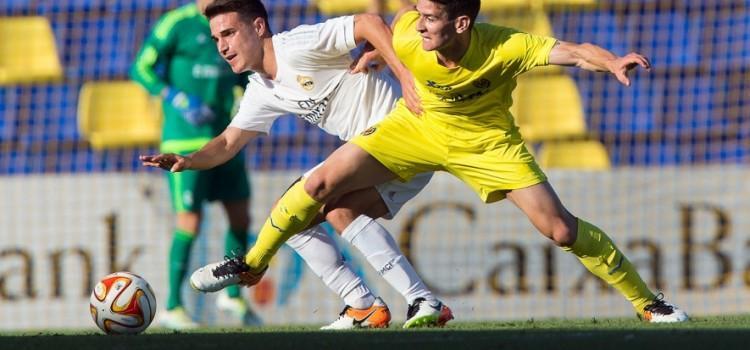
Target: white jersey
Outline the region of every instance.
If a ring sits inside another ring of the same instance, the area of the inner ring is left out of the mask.
[[[393,108],[400,95],[400,87],[386,71],[354,74],[347,72],[353,60],[349,52],[356,47],[354,36],[354,16],[348,16],[331,19],[317,25],[303,25],[289,31],[277,34],[272,37],[277,66],[277,72],[274,80],[267,79],[258,74],[251,75],[238,111],[229,126],[243,129],[268,133],[273,123],[278,117],[291,113],[346,141],[384,118]]]

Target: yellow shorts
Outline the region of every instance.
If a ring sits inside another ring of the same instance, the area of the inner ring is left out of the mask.
[[[485,203],[494,202],[503,199],[508,191],[531,186],[546,181],[546,177],[526,148],[523,140],[516,127],[506,130],[500,127],[480,126],[470,123],[463,126],[457,122],[425,113],[418,117],[411,114],[401,100],[397,106],[384,120],[350,140],[370,154],[394,173],[404,182],[419,173],[433,171],[445,171],[449,172],[470,186]]]

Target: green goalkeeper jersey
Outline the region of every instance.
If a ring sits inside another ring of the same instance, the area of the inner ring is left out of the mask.
[[[146,88],[153,95],[159,95],[162,90],[168,86],[197,97],[214,112],[216,118],[210,123],[196,127],[184,120],[180,112],[168,103],[163,103],[164,117],[161,150],[165,152],[183,153],[197,150],[212,138],[222,132],[229,123],[235,99],[234,86],[243,86],[247,81],[247,75],[236,75],[219,54],[211,37],[208,20],[200,13],[194,2],[168,12],[162,16],[151,32],[137,56],[131,71],[131,77]]]

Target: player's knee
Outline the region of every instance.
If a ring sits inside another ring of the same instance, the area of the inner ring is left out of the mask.
[[[577,233],[575,228],[568,225],[561,221],[561,222],[553,226],[551,234],[551,238],[556,245],[562,247],[567,247],[572,246],[575,242],[577,237]]]
[[[181,212],[177,214],[176,221],[176,228],[183,232],[187,233],[193,236],[197,236],[199,232],[201,221],[201,217],[198,213],[194,212]]]
[[[336,231],[337,233],[341,234],[345,228],[349,226],[360,214],[349,208],[334,208],[333,210],[326,212],[326,219]]]
[[[320,171],[315,171],[305,180],[304,188],[308,195],[320,202],[327,202],[330,198],[332,187],[332,182],[326,172]]]

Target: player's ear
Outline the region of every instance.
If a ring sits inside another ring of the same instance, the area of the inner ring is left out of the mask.
[[[266,25],[266,21],[262,18],[260,17],[256,17],[253,21],[253,28],[256,32],[258,36],[262,37],[266,35],[268,33],[268,29]]]
[[[465,15],[461,15],[456,18],[454,22],[456,33],[460,34],[469,30],[471,26],[471,20],[469,16]]]

